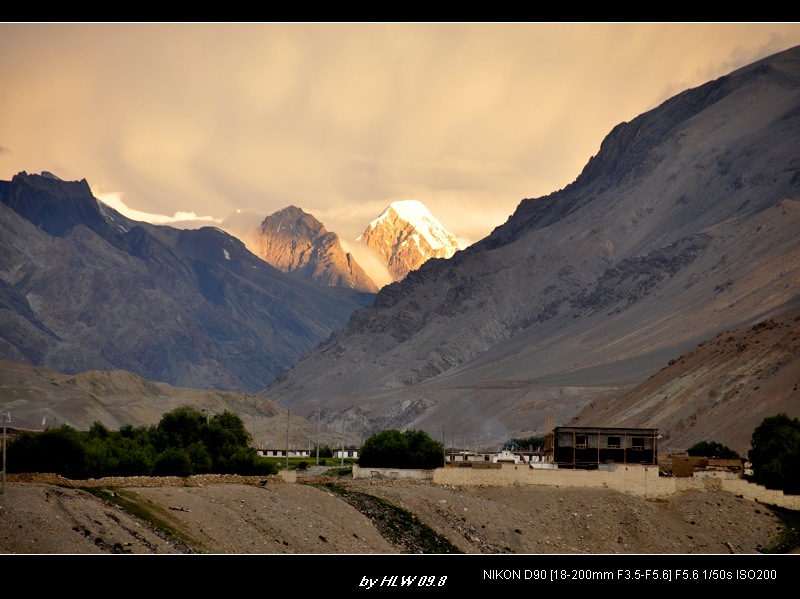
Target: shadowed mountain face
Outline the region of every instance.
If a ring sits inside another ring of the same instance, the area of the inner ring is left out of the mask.
[[[689,349],[725,330],[750,326],[788,305],[800,292],[800,48],[794,48],[683,93],[647,113],[614,128],[574,183],[548,196],[523,200],[509,220],[486,238],[448,259],[430,260],[398,282],[382,288],[373,306],[355,313],[345,329],[335,334],[267,388],[268,396],[294,411],[309,414],[321,408],[332,423],[364,433],[386,427],[422,428],[457,445],[473,438],[502,440],[545,432],[546,421],[563,424],[591,402],[598,404],[633,388]],[[639,417],[628,408],[625,422],[632,426],[662,427],[665,419]],[[620,416],[608,411],[596,425],[616,425]]]
[[[86,181],[64,182],[56,178],[20,173],[10,181],[0,182],[0,359],[50,367],[66,373],[124,369],[156,381],[189,387],[249,391],[261,390],[272,378],[344,324],[352,312],[373,300],[373,296],[347,289],[325,288],[288,277],[247,251],[241,242],[216,228],[181,230],[131,221],[94,199]]]

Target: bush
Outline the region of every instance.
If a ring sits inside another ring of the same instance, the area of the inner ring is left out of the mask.
[[[120,476],[147,476],[152,475],[155,467],[155,459],[147,449],[133,445],[130,449],[121,454],[118,459],[116,470],[110,472],[111,475]]]
[[[800,494],[800,420],[789,417],[785,412],[774,416],[765,418],[752,434],[751,445],[748,455],[752,465],[754,481],[768,488],[779,489],[791,494]]]
[[[158,425],[158,449],[163,450],[167,448],[185,448],[194,443],[202,440],[202,431],[207,426],[206,418],[200,411],[184,405],[164,415]]]
[[[327,445],[325,445],[320,447],[316,448],[314,453],[315,455],[318,448],[320,458],[333,458],[333,450]]]
[[[154,472],[155,476],[176,476],[185,477],[194,474],[191,458],[186,450],[170,447],[156,457]]]
[[[153,475],[186,476],[205,473],[228,473],[248,475],[274,474],[278,469],[259,455],[250,445],[251,438],[239,416],[226,410],[210,419],[194,408],[183,406],[164,415],[157,426],[135,428],[125,424],[115,433],[99,422],[95,422],[88,431],[80,432],[66,425],[39,433],[23,433],[9,444],[7,467],[10,472],[52,472],[74,480],[89,477]]]
[[[367,439],[362,446],[358,462],[361,467],[376,467],[399,468],[430,469],[442,466],[444,461],[444,446],[430,437],[426,432],[419,430],[408,430],[404,432],[394,429],[389,429],[376,434]]]
[[[80,435],[75,429],[67,425],[62,426],[39,433],[24,432],[8,446],[7,468],[8,472],[28,472],[55,473],[71,479],[78,479],[86,477],[87,469],[87,452]]]
[[[728,458],[740,458],[739,454],[735,451],[715,441],[701,441],[688,448],[687,453],[690,456]]]

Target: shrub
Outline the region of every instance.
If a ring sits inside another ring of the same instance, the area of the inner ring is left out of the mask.
[[[178,476],[183,477],[190,476],[194,473],[192,467],[192,462],[191,458],[186,450],[173,447],[169,447],[156,458],[154,472],[155,476]]]
[[[723,458],[740,458],[739,454],[735,451],[715,441],[701,441],[687,449],[687,454],[690,456],[712,457]]]
[[[67,478],[76,479],[85,478],[87,469],[87,452],[81,441],[80,434],[73,428],[67,425],[62,426],[39,433],[24,433],[8,446],[7,469],[11,472],[32,472],[53,473],[61,475]]]
[[[19,435],[9,446],[7,467],[10,472],[50,472],[74,479],[109,476],[161,475],[184,476],[203,473],[274,474],[278,469],[258,455],[255,449],[250,446],[251,438],[239,416],[226,411],[216,415],[209,420],[202,412],[190,407],[184,406],[165,414],[157,426],[135,428],[125,424],[115,433],[99,422],[95,422],[88,431],[80,432],[66,425],[39,433],[30,432]]]
[[[367,439],[362,446],[358,462],[361,467],[411,468],[432,469],[443,465],[444,457],[444,446],[430,437],[426,432],[419,430],[408,430],[404,432],[394,429],[389,429],[376,434]]]
[[[764,419],[753,432],[748,456],[752,465],[754,480],[768,488],[781,489],[786,493],[800,494],[800,420],[789,417],[785,412]]]

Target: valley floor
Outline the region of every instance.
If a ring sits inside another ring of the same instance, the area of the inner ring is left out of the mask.
[[[382,554],[448,552],[471,554],[756,554],[775,545],[783,524],[767,506],[722,492],[693,491],[658,500],[649,500],[607,489],[520,487],[461,488],[408,481],[354,480],[350,478],[298,478],[297,484],[270,479],[259,484],[203,484],[199,486],[120,486],[105,490],[106,501],[82,488],[65,486],[38,476],[10,476],[0,499],[0,554],[91,554],[114,553],[153,554]],[[135,509],[158,520],[160,531],[133,514]],[[442,542],[435,551],[430,550],[434,531]],[[422,525],[428,531],[422,534],[409,528]],[[126,501],[125,509],[111,502]]]

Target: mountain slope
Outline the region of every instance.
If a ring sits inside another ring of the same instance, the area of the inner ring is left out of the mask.
[[[414,270],[431,258],[450,258],[460,249],[458,242],[453,235],[448,232],[420,201],[413,200],[392,202],[379,217],[370,223],[357,241],[369,247],[381,257],[395,281],[401,280],[409,271]]]
[[[123,369],[154,380],[187,387],[256,391],[344,323],[352,311],[365,305],[366,299],[350,290],[320,287],[287,276],[256,257],[238,240],[215,228],[181,230],[132,221],[95,200],[86,181],[66,182],[50,177],[20,173],[10,181],[0,182],[0,359],[51,367],[67,373]]]
[[[795,417],[800,416],[800,297],[792,305],[751,325],[722,332],[675,359],[661,370],[633,389],[607,402],[589,404],[571,419],[570,425],[589,426],[599,423],[613,422],[623,426],[658,427],[662,435],[661,448],[666,451],[684,450],[700,441],[726,439],[724,444],[746,457],[753,431],[764,418],[783,412]]]
[[[800,48],[794,48],[678,95],[658,107],[614,129],[574,183],[543,198],[523,200],[509,220],[484,239],[446,260],[430,260],[400,282],[383,287],[372,307],[354,312],[345,330],[338,332],[268,387],[269,396],[299,412],[323,404],[346,425],[363,431],[385,426],[423,427],[437,434],[444,428],[503,440],[515,435],[542,433],[548,416],[562,424],[588,403],[619,394],[650,376],[673,358],[720,331],[752,323],[800,294],[800,230],[797,204],[800,197]]]
[[[183,406],[189,406],[212,415],[227,411],[239,415],[257,447],[286,447],[288,426],[292,445],[305,447],[309,440],[333,447],[342,442],[341,432],[332,430],[282,409],[270,400],[256,394],[179,387],[153,382],[133,373],[124,371],[87,371],[73,376],[44,367],[0,360],[0,386],[3,390],[4,408],[9,410],[12,420],[9,426],[24,430],[39,430],[67,425],[80,430],[87,430],[97,421],[114,431],[122,426],[145,427],[158,424],[165,413]],[[344,442],[357,444],[360,440],[349,436]]]
[[[344,251],[336,234],[328,231],[317,219],[294,206],[289,206],[265,218],[262,223],[255,241],[258,256],[279,270],[322,285],[348,288],[369,293],[378,292],[378,287],[357,263],[351,254]]]

